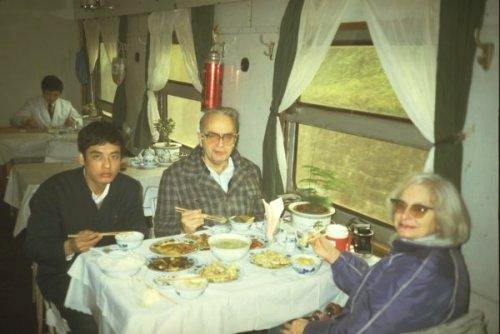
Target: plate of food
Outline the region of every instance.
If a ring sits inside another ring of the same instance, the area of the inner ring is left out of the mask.
[[[198,249],[194,241],[190,240],[178,240],[170,238],[166,239],[160,240],[150,245],[150,250],[155,253],[161,255],[172,257],[183,256],[197,250]]]
[[[184,256],[178,257],[158,257],[150,258],[147,265],[148,268],[155,271],[166,272],[177,272],[189,269],[194,266],[196,262],[193,258]]]
[[[240,276],[241,272],[239,268],[235,263],[229,264],[225,264],[219,261],[214,261],[209,264],[203,266],[198,269],[197,272],[202,278],[206,278],[210,283],[220,283],[233,281],[237,280]]]
[[[266,249],[267,250],[252,251],[250,255],[250,262],[255,265],[263,268],[270,269],[278,269],[283,268],[289,266],[291,262],[289,257],[283,253],[274,250]]]

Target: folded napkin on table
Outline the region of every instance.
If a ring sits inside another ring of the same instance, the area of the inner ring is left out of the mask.
[[[264,199],[262,200],[264,205],[265,210],[265,214],[266,220],[265,229],[267,240],[272,241],[274,237],[274,233],[279,223],[280,217],[284,209],[283,199],[280,197],[268,203]]]

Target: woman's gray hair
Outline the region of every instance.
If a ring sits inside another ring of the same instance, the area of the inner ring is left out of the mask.
[[[235,129],[235,134],[239,133],[239,113],[236,109],[228,107],[221,107],[213,109],[212,109],[204,111],[204,112],[199,122],[199,130],[201,133],[204,131],[205,125],[206,120],[212,115],[221,115],[228,116],[233,122]]]
[[[456,246],[464,243],[468,240],[470,231],[470,218],[466,207],[461,196],[455,187],[451,182],[436,174],[430,173],[421,173],[410,177],[397,186],[397,187],[392,193],[390,198],[400,198],[403,192],[409,187],[413,185],[421,185],[425,187],[430,191],[437,223],[437,236],[444,239],[449,238]],[[394,213],[391,208],[390,217],[394,221]]]

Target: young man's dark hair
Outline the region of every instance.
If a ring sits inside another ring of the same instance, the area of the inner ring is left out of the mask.
[[[79,131],[77,140],[79,153],[80,151],[85,157],[85,153],[88,148],[95,145],[99,145],[108,143],[120,146],[123,152],[124,141],[120,130],[116,126],[111,123],[103,121],[97,121],[89,124],[83,128]]]
[[[41,83],[41,87],[42,91],[55,91],[62,92],[63,90],[63,83],[58,77],[51,75],[49,75],[44,77]]]

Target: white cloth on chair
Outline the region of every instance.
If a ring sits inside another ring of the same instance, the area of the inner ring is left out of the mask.
[[[55,305],[51,302],[44,301],[46,309],[46,324],[51,327],[55,327],[55,332],[59,334],[65,334],[71,331],[68,325],[66,320],[62,317],[59,311]]]
[[[155,212],[156,206],[156,202],[158,194],[158,189],[160,189],[156,186],[148,186],[144,192],[144,197],[143,201],[144,213],[145,216],[151,216],[153,217]]]

